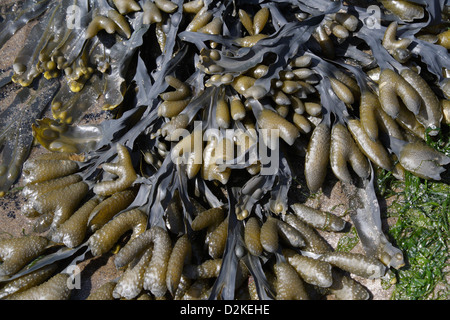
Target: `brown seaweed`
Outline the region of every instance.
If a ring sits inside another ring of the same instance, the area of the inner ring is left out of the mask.
[[[115,256],[115,266],[125,271],[122,277],[93,294],[88,299],[155,297],[217,299],[236,299],[244,289],[260,299],[310,299],[307,283],[321,287],[320,293],[332,294],[338,299],[367,299],[370,293],[346,273],[378,279],[389,269],[404,266],[404,254],[389,242],[381,227],[381,214],[374,185],[376,168],[393,172],[397,161],[406,170],[424,179],[439,180],[450,160],[425,142],[446,129],[449,74],[448,36],[440,23],[447,20],[444,1],[379,1],[380,17],[376,24],[368,24],[370,13],[366,7],[328,0],[277,1],[117,1],[25,1],[21,11],[7,16],[0,34],[0,46],[31,19],[41,16],[14,62],[12,81],[24,87],[0,116],[2,162],[0,166],[1,193],[7,192],[23,170],[27,202],[22,213],[36,223],[38,231],[51,230],[38,249],[27,255],[34,245],[13,250],[26,255],[14,268],[2,272],[12,298],[33,298],[42,293],[47,299],[68,298],[67,273],[45,274],[49,282],[32,281],[16,292],[17,283],[56,262],[72,266],[90,255],[98,256],[110,251],[117,242],[129,240]],[[325,185],[327,173],[336,175],[350,199],[349,217],[357,232],[365,254],[337,252],[316,229],[340,233],[347,224],[337,216],[292,202],[293,184],[299,160],[307,192],[316,193]],[[95,125],[79,125],[79,121],[100,98],[103,110],[113,117]],[[34,137],[51,155],[25,161]],[[34,262],[30,268],[21,269],[42,253],[49,240],[59,248]],[[439,30],[431,37],[418,33],[434,25]],[[50,104],[53,119],[39,119]],[[8,266],[8,258],[2,256],[2,267]],[[47,295],[49,286],[57,295]]]

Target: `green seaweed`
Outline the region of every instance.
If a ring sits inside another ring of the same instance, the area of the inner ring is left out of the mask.
[[[281,298],[280,276],[273,280],[280,267],[291,271],[282,250],[287,247],[313,259],[329,251],[351,251],[360,241],[368,260],[378,259],[398,277],[393,299],[448,299],[448,261],[449,217],[448,128],[444,125],[417,137],[442,154],[442,160],[434,166],[442,177],[428,173],[428,181],[404,171],[404,182],[398,172],[377,169],[379,165],[390,170],[396,155],[402,165],[402,147],[415,143],[408,128],[401,127],[406,136],[398,140],[390,136],[388,130],[381,130],[375,142],[389,165],[368,156],[371,150],[358,143],[373,166],[371,179],[353,176],[341,184],[350,201],[349,216],[353,225],[334,249],[310,226],[295,218],[289,210],[294,181],[304,187],[292,157],[304,162],[307,142],[317,138],[313,133],[300,131],[291,122],[295,113],[303,116],[313,127],[360,126],[359,101],[363,90],[378,96],[378,83],[367,75],[375,67],[399,77],[404,70],[419,70],[420,75],[440,99],[444,96],[445,76],[441,69],[450,69],[450,60],[445,47],[416,38],[416,33],[444,20],[445,1],[412,1],[424,5],[424,20],[402,21],[400,17],[382,10],[380,28],[370,28],[365,22],[371,15],[367,8],[342,1],[317,0],[237,1],[203,1],[199,13],[204,21],[187,12],[182,0],[145,2],[141,12],[137,3],[114,1],[50,1],[45,13],[31,32],[15,62],[11,80],[25,87],[0,116],[0,136],[2,144],[1,192],[6,192],[15,181],[31,146],[32,132],[37,141],[55,155],[59,151],[83,153],[76,161],[77,176],[85,187],[71,213],[94,193],[114,199],[125,188],[133,186],[133,196],[105,216],[105,226],[112,222],[119,224],[125,210],[141,210],[140,231],[160,228],[166,235],[165,256],[171,249],[170,243],[178,236],[186,236],[192,244],[194,265],[200,265],[211,258],[221,258],[221,269],[211,281],[193,283],[205,289],[200,296],[212,299],[235,299],[251,274],[260,299]],[[243,240],[243,230],[250,216],[261,221],[276,221],[300,232],[308,243],[300,249],[288,242],[280,242],[257,256],[250,255]],[[190,163],[175,163],[170,156],[180,148],[171,130],[175,114],[183,118],[178,124],[187,133],[217,130],[219,137],[202,142],[203,170],[193,170]],[[11,280],[54,262],[66,266],[86,259],[93,234],[85,234],[91,239],[73,249],[63,247],[35,261],[32,267],[11,276]],[[369,292],[348,276],[336,274],[333,285],[328,292],[340,298],[368,299]],[[225,128],[237,129],[261,139],[233,159],[222,136]],[[394,21],[399,23],[396,36],[411,39],[408,59],[402,60],[382,45],[387,27]],[[199,212],[222,206],[228,214],[225,220],[207,230],[193,230],[192,223]],[[11,27],[0,35],[0,45],[29,20],[44,12],[28,0],[24,5],[26,20],[20,20],[20,14],[8,16]],[[99,99],[113,118],[92,126],[82,126],[77,123]],[[132,173],[124,184],[100,194],[97,187],[121,180],[120,163],[114,164],[119,144],[126,152],[127,171]],[[236,14],[253,16],[262,9],[271,16],[255,38],[246,36],[256,31]],[[396,198],[386,214],[395,221],[386,234],[382,227],[382,208],[376,196]],[[325,194],[321,187],[329,170],[324,160],[317,186],[305,185],[305,196],[318,197]],[[244,107],[246,116],[231,120],[223,102],[236,97]],[[258,146],[268,148],[279,160],[275,171],[263,172],[269,164],[261,153],[249,161]],[[65,17],[70,5],[77,5],[83,15],[76,29],[67,28]],[[179,93],[171,90],[176,87],[181,89],[182,108],[171,112],[160,112]],[[272,144],[263,134],[265,128],[281,129],[279,145]],[[52,103],[52,119],[38,119],[56,93]],[[159,296],[166,294],[165,279],[157,278],[158,288],[153,294]],[[353,25],[346,24],[336,13],[345,9],[353,19]],[[299,107],[298,103],[319,102],[317,110]],[[432,152],[418,160],[411,151],[413,165],[434,156]],[[315,159],[329,159],[326,144]],[[307,67],[311,77],[299,77],[301,67]],[[148,9],[155,10],[155,21],[148,23]],[[350,296],[339,290],[339,286],[354,289]],[[2,88],[10,84],[7,74],[0,82]],[[45,226],[49,217],[46,212],[38,222]],[[178,212],[168,209],[178,199]],[[221,231],[221,237],[214,243],[215,230]],[[60,200],[54,200],[49,207],[56,208]],[[298,61],[303,58],[309,59],[305,66]],[[130,226],[117,225],[124,232]],[[175,78],[183,86],[173,86]],[[45,98],[40,95],[43,91],[50,92]],[[412,111],[418,112],[417,100]],[[30,203],[40,203],[30,196]],[[216,113],[224,115],[219,122]],[[38,212],[23,212],[32,216]]]
[[[336,247],[336,251],[341,251],[348,252],[352,250],[359,242],[360,241],[355,227],[351,227],[350,231],[346,233],[340,237]]]
[[[450,189],[448,183],[448,175],[444,177],[444,181],[438,182],[425,180],[406,172],[404,181],[397,181],[389,172],[380,172],[378,180],[378,188],[383,196],[393,201],[387,212],[387,216],[396,219],[396,223],[390,227],[388,232],[399,248],[407,254],[407,264],[405,268],[395,272],[397,280],[391,299],[426,300],[447,300],[450,295],[450,286],[448,270],[450,255],[449,243],[450,235],[449,213],[450,209]],[[434,146],[447,155],[450,151],[449,137],[441,133],[447,131],[449,127],[444,127],[438,136],[428,140],[429,144]]]
[[[407,173],[405,183],[405,190],[401,193],[407,201],[394,204],[391,210],[391,215],[398,218],[397,223],[389,229],[389,233],[395,240],[399,247],[408,253],[408,259],[407,266],[404,270],[398,271],[397,276],[398,281],[393,294],[393,299],[448,299],[449,293],[448,271],[446,270],[450,256],[449,247],[449,213],[450,204],[449,200],[450,190],[448,185],[437,183],[424,183],[417,178]]]

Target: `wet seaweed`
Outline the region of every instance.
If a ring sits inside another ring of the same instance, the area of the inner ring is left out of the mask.
[[[445,33],[448,23],[447,1],[402,1],[406,14],[379,0],[377,20],[368,8],[328,0],[276,1],[111,1],[62,1],[25,2],[16,15],[7,16],[0,37],[1,46],[30,20],[40,17],[14,63],[12,81],[24,87],[0,118],[2,153],[1,175],[4,194],[17,179],[23,164],[27,205],[24,214],[35,223],[40,234],[50,229],[49,240],[58,249],[37,259],[31,267],[18,266],[16,272],[1,280],[5,284],[56,262],[66,267],[110,250],[118,242],[129,241],[116,255],[116,266],[139,278],[131,291],[123,292],[126,280],[110,284],[109,297],[148,295],[171,298],[236,299],[240,290],[256,292],[259,299],[308,299],[303,282],[313,281],[310,276],[295,269],[301,262],[321,272],[333,268],[324,284],[313,287],[317,295],[330,294],[342,299],[368,299],[368,291],[344,272],[383,279],[391,268],[402,270],[405,253],[391,243],[382,228],[381,211],[376,192],[376,168],[383,168],[402,180],[406,171],[426,180],[445,180],[449,156],[425,141],[440,138],[440,132],[449,125],[443,121],[442,101],[447,101],[450,63]],[[330,214],[309,211],[302,217],[290,195],[296,171],[291,156],[300,149],[305,189],[312,195],[323,187],[329,167],[341,183],[350,201],[349,215],[365,254],[344,253],[331,247],[316,230],[328,228]],[[98,205],[82,215],[76,245],[58,233],[88,200]],[[102,108],[115,116],[96,125],[77,124],[101,98]],[[38,160],[26,160],[33,138],[51,153]],[[187,239],[191,252],[170,259],[180,239]],[[211,214],[209,224],[199,229],[196,218]],[[259,250],[247,246],[245,232],[249,233]],[[55,286],[69,274],[59,269]],[[49,105],[53,119],[41,118]],[[213,272],[200,275],[210,262]],[[60,288],[60,298],[69,298],[66,290]],[[60,181],[70,181],[75,174],[77,182],[66,184]],[[123,235],[133,229],[132,240]],[[25,112],[24,104],[29,104],[32,112]],[[212,212],[223,212],[217,220]],[[327,221],[317,226],[318,217]],[[69,188],[73,194],[63,197]],[[1,85],[8,86],[8,76]]]

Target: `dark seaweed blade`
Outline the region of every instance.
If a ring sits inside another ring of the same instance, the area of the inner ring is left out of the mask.
[[[11,83],[14,72],[13,70],[8,71],[10,72],[5,72],[0,75],[0,88],[2,88],[6,85],[10,83]]]
[[[43,19],[38,22],[32,29],[29,36],[26,40],[25,44],[16,57],[14,61],[14,68],[16,72],[12,77],[13,81],[22,85],[23,86],[29,86],[41,73],[40,58],[40,54],[50,40],[54,36],[55,30],[63,24],[63,17],[60,10],[63,9],[61,4],[56,2],[51,2],[48,9],[48,14],[44,15]],[[17,72],[16,69],[24,69]]]
[[[372,29],[367,27],[363,25],[358,32],[355,33],[355,36],[364,40],[369,46],[371,50],[376,62],[381,69],[394,69],[400,70],[404,67],[396,60],[392,57],[389,53],[381,44],[385,31],[385,27],[381,27],[380,29]],[[364,17],[363,15],[360,19]]]
[[[57,251],[37,258],[31,262],[25,267],[20,271],[8,278],[0,279],[0,283],[10,281],[30,273],[50,264],[54,264],[62,260],[69,258],[73,259],[71,263],[74,263],[85,257],[86,253],[91,252],[87,242],[75,248],[71,248],[63,247],[58,250]],[[80,252],[83,248],[85,251]],[[75,255],[79,254],[79,256]]]
[[[257,204],[272,188],[276,182],[276,175],[263,175],[259,173],[253,177],[246,182],[239,192],[237,207],[242,211],[247,210],[250,214]]]
[[[273,291],[269,282],[268,281],[264,272],[261,259],[248,253],[242,258],[247,267],[255,282],[257,292],[258,296],[261,300],[274,300],[276,295]]]
[[[27,0],[23,5],[21,9],[16,12],[12,12],[6,16],[5,20],[0,24],[0,48],[8,41],[10,37],[14,35],[17,31],[27,24],[29,21],[38,17],[47,10],[50,0],[43,0],[39,1],[33,0]]]
[[[292,184],[292,177],[291,170],[285,157],[280,151],[278,164],[273,163],[269,165],[274,166],[278,166],[278,170],[275,175],[276,179],[276,183],[271,190],[270,195],[270,199],[267,205],[266,209],[277,214],[285,214],[288,207],[288,193],[290,188]]]
[[[133,57],[138,49],[143,45],[143,37],[148,30],[149,26],[142,23],[142,15],[137,15],[132,24],[134,31],[129,39],[117,43],[110,49],[111,73],[109,74],[105,74],[105,88],[103,93],[105,97],[105,108],[115,108],[121,103],[122,103],[125,92],[126,85],[126,75],[129,71],[129,67]]]
[[[371,180],[363,181],[363,186],[359,187],[355,186],[344,185],[346,192],[349,194],[351,210],[351,219],[355,226],[362,245],[367,255],[375,257],[381,260],[387,267],[393,267],[397,269],[405,265],[402,251],[392,245],[386,237],[382,229],[381,212],[378,200],[376,195],[374,183],[374,173],[372,168]]]
[[[136,139],[139,136],[158,121],[158,116],[155,110],[158,104],[158,97],[168,86],[164,80],[165,76],[172,73],[186,53],[188,47],[183,47],[173,56],[164,58],[164,63],[161,69],[149,76],[143,60],[138,60],[140,71],[135,74],[135,82],[140,93],[132,103],[131,109],[127,111],[118,119],[112,119],[104,121],[100,124],[103,135],[101,141],[98,142],[97,149],[91,152],[89,158],[91,159],[82,166],[90,168],[82,172],[85,180],[90,178],[101,164],[112,159],[115,155],[115,148],[111,148],[113,144],[118,143],[133,148]],[[168,52],[172,52],[175,45],[174,38],[172,43],[168,41],[166,45]],[[137,123],[134,119],[136,115],[140,117]],[[146,109],[142,112],[141,107]],[[154,132],[159,128],[154,128]]]
[[[76,123],[85,115],[89,112],[92,107],[96,105],[100,96],[102,95],[103,87],[105,83],[104,77],[100,77],[95,73],[84,85],[83,89],[78,92],[73,92],[67,82],[63,81],[62,85],[52,102],[52,114],[53,118],[64,123]]]
[[[279,3],[288,3],[299,8],[304,12],[307,12],[313,16],[317,16],[323,14],[333,13],[339,11],[342,7],[342,1],[317,0],[308,0],[294,1],[296,0],[282,1],[276,0],[272,2]],[[262,1],[258,1],[261,3]]]
[[[7,192],[12,184],[16,181],[20,174],[23,163],[28,156],[33,140],[31,125],[41,116],[59,87],[59,81],[45,81],[41,79],[38,89],[25,88],[21,89],[11,104],[4,110],[0,116],[0,146],[1,150],[0,181],[0,192]]]
[[[336,52],[336,56],[341,57],[347,58],[351,61],[355,62],[363,68],[367,69],[371,69],[377,67],[376,62],[373,56],[365,52],[358,49],[357,45],[362,42],[360,40],[354,41],[352,39],[347,42],[343,43],[342,45],[335,48]],[[351,43],[356,42],[358,43]]]
[[[427,66],[428,71],[434,74],[437,78],[440,83],[441,83],[446,79],[443,74],[442,70],[445,68],[450,70],[450,57],[447,49],[442,46],[434,44],[415,38],[411,46],[411,52],[416,55],[420,57],[421,59]]]
[[[205,180],[201,179],[200,177],[196,177],[195,180],[195,184],[197,191],[198,189],[199,194],[203,195],[207,202],[210,206],[212,208],[222,207],[224,204],[218,197],[220,195],[215,194],[207,184]]]
[[[151,93],[152,83],[150,76],[144,61],[140,55],[138,55],[137,62],[136,72],[134,77],[132,81],[135,83],[137,91],[135,98],[136,100],[136,106],[146,106],[151,105],[151,101],[155,98],[149,93]]]
[[[147,196],[148,201],[145,207],[147,208],[149,217],[148,220],[148,227],[159,226],[165,229],[165,225],[163,217],[164,213],[174,194],[176,189],[180,190],[179,186],[181,182],[178,178],[176,165],[171,161],[170,157],[167,157],[156,174],[149,179],[148,183],[151,187],[148,197]],[[185,196],[180,194],[182,200]],[[182,190],[186,190],[186,188],[182,188]]]
[[[236,216],[235,209],[236,200],[235,197],[237,192],[236,188],[231,189],[227,187],[228,201],[228,229],[226,247],[223,255],[221,269],[212,289],[209,299],[212,300],[218,299],[227,300],[234,300],[236,288],[236,278],[238,270],[239,256],[238,258],[239,250],[244,248],[242,237],[243,228],[242,221],[238,221]]]
[[[331,126],[331,120],[330,115],[332,114],[336,117],[336,121],[345,121],[349,116],[347,108],[343,101],[340,100],[336,95],[333,90],[329,79],[330,77],[334,78],[333,74],[333,70],[337,70],[336,67],[317,56],[313,56],[316,64],[313,68],[321,77],[321,81],[316,87],[316,88],[320,94],[320,99],[322,106],[324,117],[323,122],[330,126]]]

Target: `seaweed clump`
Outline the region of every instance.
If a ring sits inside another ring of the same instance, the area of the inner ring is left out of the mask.
[[[40,17],[14,63],[10,80],[24,87],[6,111],[25,117],[22,134],[11,116],[1,118],[3,152],[0,176],[5,193],[23,169],[27,202],[23,214],[33,222],[40,241],[46,239],[35,253],[22,238],[2,241],[0,247],[12,246],[13,258],[3,253],[1,266],[9,266],[1,279],[5,298],[37,297],[69,299],[67,280],[72,266],[88,257],[103,255],[120,243],[119,250],[114,250],[116,268],[124,272],[118,280],[106,283],[88,299],[143,298],[198,299],[312,299],[332,295],[338,299],[370,299],[371,293],[354,278],[381,279],[405,265],[404,253],[389,241],[382,228],[381,213],[374,184],[378,170],[390,171],[400,181],[410,174],[428,180],[444,180],[450,157],[429,143],[447,133],[450,59],[448,53],[448,7],[444,1],[378,1],[375,17],[368,8],[337,1],[181,1],[47,1],[46,9],[33,1],[25,1],[21,10],[3,21],[2,44],[29,20]],[[292,197],[294,178],[298,176],[309,195],[319,192],[330,172],[340,181],[349,198],[349,220],[309,207]],[[365,253],[342,252],[331,246],[319,232],[342,232],[349,223],[355,227]],[[115,116],[97,125],[81,125],[76,122],[101,98],[103,108]],[[25,161],[33,137],[50,152]],[[15,128],[17,144],[6,142],[6,133]],[[28,115],[20,105],[31,100],[34,112]],[[48,105],[53,118],[38,119]],[[52,95],[43,100],[38,94],[50,87]],[[38,82],[36,96],[29,87]],[[19,158],[7,153],[13,147]],[[56,265],[55,270],[44,272],[49,265]]]

